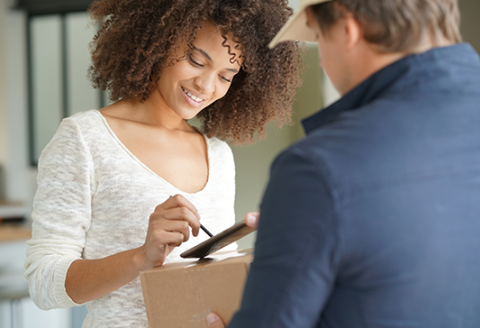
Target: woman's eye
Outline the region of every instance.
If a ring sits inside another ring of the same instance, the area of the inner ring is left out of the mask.
[[[228,79],[222,76],[220,76],[221,79],[226,82],[231,83],[231,80]]]
[[[191,63],[195,66],[197,66],[201,67],[204,66],[194,60],[191,55],[190,57],[189,55],[189,59]]]

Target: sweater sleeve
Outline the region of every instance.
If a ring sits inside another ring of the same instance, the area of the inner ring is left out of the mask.
[[[45,310],[79,305],[72,301],[66,292],[65,283],[67,272],[72,262],[82,257],[82,252],[85,245],[86,232],[89,228],[91,220],[91,198],[93,186],[93,163],[89,151],[78,126],[73,119],[64,119],[56,134],[41,154],[39,161],[36,194],[34,200],[32,217],[33,221],[32,232],[32,238],[28,243],[25,277],[28,281],[30,294],[33,300],[38,307]]]

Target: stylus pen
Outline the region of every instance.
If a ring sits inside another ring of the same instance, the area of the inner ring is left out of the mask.
[[[200,226],[203,231],[211,237],[213,237],[213,234],[211,233],[201,224],[201,226]]]

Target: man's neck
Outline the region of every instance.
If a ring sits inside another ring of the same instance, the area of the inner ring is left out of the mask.
[[[386,53],[379,50],[376,46],[369,44],[365,41],[364,46],[360,53],[356,56],[351,69],[352,75],[352,87],[342,94],[344,95],[371,76],[380,70],[388,66],[409,55],[416,54],[420,54],[428,51],[434,48],[448,46],[452,45],[452,43],[444,38],[441,38],[434,43],[430,38],[426,39],[410,52],[400,52]]]

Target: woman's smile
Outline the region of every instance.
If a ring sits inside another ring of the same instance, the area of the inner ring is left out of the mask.
[[[193,106],[197,107],[201,105],[205,102],[205,99],[201,97],[195,95],[190,91],[183,87],[181,87],[181,88],[186,99],[188,103],[193,105]]]

